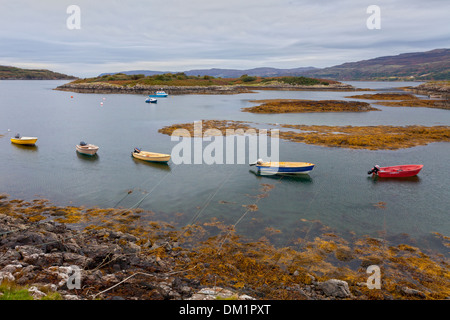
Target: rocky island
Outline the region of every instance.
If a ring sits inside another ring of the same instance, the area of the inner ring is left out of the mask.
[[[414,87],[406,87],[402,89],[406,91],[410,91],[416,94],[429,96],[431,98],[438,98],[448,100],[450,100],[450,80],[442,80],[440,81],[430,81],[419,85]]]
[[[450,109],[450,96],[446,90],[450,91],[450,89],[446,89],[442,87],[438,88],[442,91],[438,91],[434,85],[432,88],[436,89],[435,93],[422,88],[429,87],[424,84],[419,86],[413,91],[417,94],[426,94],[433,98],[427,99],[420,98],[413,94],[392,93],[388,93],[366,94],[349,96],[346,98],[377,100],[375,103],[381,105],[393,107],[421,107],[445,109]]]
[[[437,142],[450,142],[450,127],[446,126],[434,126],[430,127],[417,125],[405,126],[342,126],[308,125],[271,124],[274,129],[280,128],[279,138],[294,142],[318,145],[328,147],[335,147],[353,149],[382,150],[393,150],[407,148]],[[208,130],[213,129],[219,131],[225,136],[228,130],[232,129],[238,134],[248,132],[257,133],[256,124],[252,126],[251,122],[227,120],[201,120],[201,135],[209,134]],[[188,137],[198,136],[196,130],[195,123],[172,124],[159,129],[160,133],[168,135],[188,135]],[[271,135],[270,130],[266,134]]]
[[[57,87],[56,90],[68,91],[82,93],[106,93],[143,94],[145,95],[154,93],[156,90],[163,89],[170,95],[191,94],[233,94],[253,92],[255,90],[336,90],[355,91],[354,87],[350,85],[335,81],[302,77],[278,77],[270,78],[252,77],[244,75],[239,78],[227,79],[208,76],[188,76],[183,73],[155,75],[151,76],[137,75],[126,75],[121,73],[112,75],[104,75],[100,77],[80,79],[71,82]]]
[[[311,100],[289,99],[272,99],[268,100],[253,100],[250,102],[261,103],[261,105],[241,109],[245,112],[258,113],[300,113],[323,112],[356,112],[379,111],[379,109],[372,107],[369,103],[356,101],[326,100]]]

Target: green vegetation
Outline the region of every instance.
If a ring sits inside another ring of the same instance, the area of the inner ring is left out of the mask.
[[[206,86],[243,85],[262,86],[273,85],[296,85],[303,86],[328,85],[339,82],[329,80],[309,78],[305,77],[268,77],[268,78],[244,75],[238,78],[216,78],[208,75],[202,76],[190,76],[183,73],[167,73],[150,76],[146,76],[142,74],[127,75],[123,73],[99,76],[92,78],[78,79],[72,83],[107,83],[122,86],[134,86],[138,85],[159,86]]]
[[[29,294],[28,290],[24,287],[19,286],[11,282],[7,281],[3,281],[0,285],[0,300],[33,300],[33,297]]]
[[[309,78],[301,76],[299,77],[282,77],[279,81],[287,84],[294,85],[329,85],[330,83],[329,81],[325,80],[317,79],[313,78]]]
[[[70,79],[75,79],[75,77],[43,69],[23,69],[14,67],[4,66],[0,66],[0,80],[47,80]]]
[[[21,286],[11,281],[5,280],[0,283],[0,300],[34,300],[33,296],[31,295],[26,286]],[[57,292],[48,292],[47,293],[45,289],[43,292],[47,294],[39,300],[62,300],[61,294]]]
[[[257,77],[251,76],[247,76],[249,75],[245,74],[240,77],[241,81],[246,82],[253,82],[257,80]]]

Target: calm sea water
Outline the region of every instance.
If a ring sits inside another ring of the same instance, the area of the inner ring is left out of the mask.
[[[450,192],[449,175],[450,143],[440,143],[394,151],[375,151],[332,148],[280,141],[280,158],[286,161],[305,161],[315,163],[317,167],[307,176],[298,178],[258,176],[249,164],[199,165],[174,165],[164,166],[136,161],[129,155],[134,147],[168,154],[178,142],[171,141],[169,136],[158,133],[158,128],[175,123],[185,123],[203,119],[236,120],[252,121],[262,127],[269,123],[343,125],[450,125],[450,114],[448,110],[377,106],[382,112],[263,115],[241,112],[241,108],[253,105],[249,100],[288,98],[311,99],[348,99],[344,96],[368,92],[261,91],[256,93],[233,95],[185,95],[160,98],[157,104],[145,104],[145,96],[112,94],[108,95],[71,93],[53,90],[62,81],[0,81],[0,134],[5,134],[0,140],[0,192],[22,199],[45,198],[58,205],[77,205],[105,207],[137,207],[155,212],[158,218],[181,226],[214,217],[232,224],[238,222],[237,231],[254,239],[263,235],[267,227],[281,230],[280,244],[286,243],[302,220],[318,220],[336,232],[375,236],[385,234],[394,237],[407,234],[418,246],[433,247],[428,240],[433,232],[450,235]],[[400,180],[374,180],[366,174],[373,165],[392,165],[421,162],[425,166],[417,178]],[[351,82],[354,86],[382,91],[419,83]],[[75,147],[81,140],[101,146],[97,157],[90,159],[76,154]],[[9,138],[16,133],[39,137],[36,148],[22,147],[11,144]],[[267,196],[257,202],[259,210],[246,212],[244,205],[253,204],[261,191],[261,183],[275,186]]]

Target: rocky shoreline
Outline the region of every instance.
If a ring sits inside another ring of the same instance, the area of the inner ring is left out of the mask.
[[[161,241],[160,243],[146,244],[142,247],[136,244],[138,240],[135,236],[126,233],[103,230],[79,231],[69,228],[65,225],[52,221],[33,223],[26,219],[2,215],[0,217],[0,234],[2,235],[0,243],[0,284],[7,282],[26,287],[34,299],[40,299],[56,291],[62,300],[107,299],[119,300],[128,299],[134,300],[143,299],[157,300],[172,299],[189,299],[201,297],[202,293],[207,298],[206,290],[197,281],[186,279],[170,269],[175,254],[173,250],[174,243]],[[162,247],[169,255],[163,259],[151,254],[142,254],[143,247],[150,248]],[[80,283],[77,289],[75,266],[81,270]],[[125,281],[123,286],[113,290],[121,281]],[[223,291],[222,295],[230,295],[228,291]],[[217,297],[221,291],[216,287]]]
[[[387,240],[367,237],[356,239],[352,244],[336,235],[327,227],[316,221],[302,221],[309,231],[312,225],[324,231],[320,237],[298,243],[294,247],[276,248],[264,239],[254,242],[245,241],[233,233],[231,228],[214,220],[179,230],[156,221],[139,222],[143,210],[58,207],[48,204],[46,200],[8,200],[6,195],[0,195],[0,300],[8,296],[10,289],[19,288],[33,299],[66,300],[294,300],[381,300],[404,299],[411,300],[450,299],[448,260],[444,256],[424,252],[408,244],[390,245]],[[369,288],[367,268],[374,265],[382,269],[381,289]],[[441,242],[443,248],[450,246],[448,237],[435,233],[433,242]],[[356,270],[349,270],[348,263],[361,266]],[[271,189],[265,184],[262,191],[266,193]],[[96,218],[105,223],[94,222]]]
[[[163,240],[153,243],[138,244],[140,239],[131,234],[106,229],[96,230],[81,230],[71,229],[67,225],[51,221],[35,223],[27,219],[0,214],[0,285],[14,284],[26,288],[33,299],[37,300],[51,296],[61,300],[185,300],[215,300],[220,299],[243,300],[257,300],[250,295],[227,288],[203,286],[198,280],[185,278],[182,271],[177,271],[173,268],[181,253],[176,242]],[[315,278],[311,275],[312,283],[302,288],[290,288],[290,290],[299,290],[304,299],[335,299],[354,298],[346,282],[334,279],[324,282],[315,282]],[[148,251],[162,250],[166,253],[163,258]],[[3,294],[0,289],[0,301]]]
[[[402,88],[403,90],[413,92],[414,94],[430,96],[428,97],[432,98],[437,98],[445,100],[450,100],[450,81],[430,81],[417,86],[413,87]]]
[[[156,91],[162,89],[170,95],[199,94],[228,94],[251,93],[255,90],[317,90],[328,91],[332,90],[343,91],[353,91],[357,90],[353,86],[341,83],[336,84],[307,86],[280,84],[281,85],[259,86],[225,85],[223,86],[214,85],[208,86],[152,86],[136,84],[132,86],[122,85],[117,85],[105,82],[85,83],[72,83],[72,82],[57,87],[55,90],[83,93],[112,94],[140,94],[145,95],[152,94]]]

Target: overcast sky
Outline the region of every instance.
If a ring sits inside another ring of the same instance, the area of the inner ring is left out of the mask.
[[[450,47],[450,0],[343,0],[339,1],[323,0],[149,0],[69,0],[0,0],[0,65],[11,65],[26,68],[43,68],[81,77],[95,76],[103,72],[114,72],[139,69],[165,71],[181,71],[203,68],[224,68],[245,69],[259,67],[291,68],[308,66],[323,67],[382,56]],[[381,29],[369,29],[365,23],[371,15],[365,11],[371,4],[380,7]],[[80,9],[80,29],[68,29],[67,20],[71,15],[66,12],[69,5],[77,5]]]

